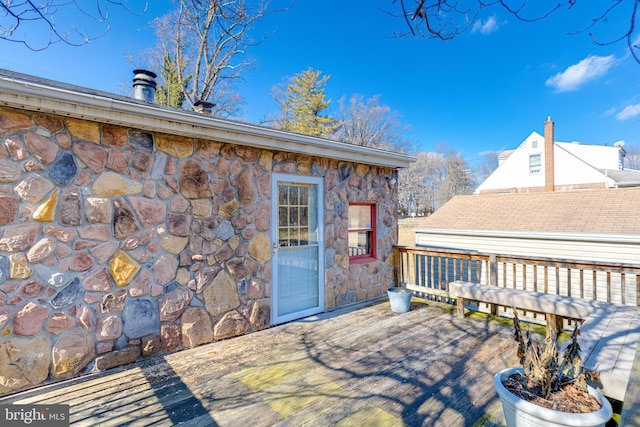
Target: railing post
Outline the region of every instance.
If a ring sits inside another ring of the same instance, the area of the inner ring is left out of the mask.
[[[497,258],[495,254],[490,254],[489,259],[489,285],[494,286],[498,286],[498,269]]]
[[[401,255],[399,248],[395,245],[393,248],[393,254],[394,276],[395,282],[394,286],[401,287],[401,282],[403,278],[403,271]]]

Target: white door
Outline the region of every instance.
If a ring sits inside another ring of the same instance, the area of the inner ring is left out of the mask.
[[[274,174],[272,188],[272,234],[273,254],[272,263],[273,279],[271,315],[271,324],[277,324],[319,313],[324,311],[324,268],[323,215],[322,204],[323,196],[322,178],[278,174]]]

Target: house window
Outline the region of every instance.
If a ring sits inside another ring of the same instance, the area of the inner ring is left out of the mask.
[[[350,204],[348,212],[348,247],[350,259],[353,261],[375,259],[376,225],[376,204]]]
[[[540,174],[541,172],[541,154],[531,154],[529,157],[529,173],[532,174]]]

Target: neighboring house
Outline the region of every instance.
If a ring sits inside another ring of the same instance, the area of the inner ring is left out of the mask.
[[[554,141],[554,124],[550,117],[544,124],[544,136],[534,131],[514,150],[510,150],[500,155],[499,167],[477,187],[475,193],[516,193],[541,191],[614,188],[632,186],[640,186],[640,171],[624,169],[625,153],[621,142],[610,146],[587,145],[574,142],[570,143]]]
[[[538,192],[514,194],[488,194],[456,196],[432,215],[424,220],[416,230],[416,245],[433,248],[473,251],[486,254],[492,254],[618,264],[623,263],[637,265],[640,259],[640,187],[583,191]],[[625,300],[633,304],[637,300],[635,284],[630,284]],[[613,301],[621,301],[620,295],[612,295]]]
[[[397,169],[409,166],[414,157],[270,129],[161,106],[152,103],[0,70],[0,390],[0,394],[80,374],[93,366],[99,370],[132,362],[140,357],[182,349],[263,329],[275,324],[380,297],[393,282],[393,247],[397,242],[398,184]]]

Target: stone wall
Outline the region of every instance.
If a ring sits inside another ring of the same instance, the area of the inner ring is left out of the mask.
[[[325,306],[329,310],[382,295],[393,282],[392,249],[397,239],[397,189],[387,183],[393,169],[365,165],[129,129],[110,125],[0,108],[0,394],[97,370],[106,369],[162,352],[170,352],[267,328],[270,321],[271,262],[270,242],[271,172],[325,176]],[[347,205],[351,202],[378,202],[378,261],[350,265],[347,254]]]

